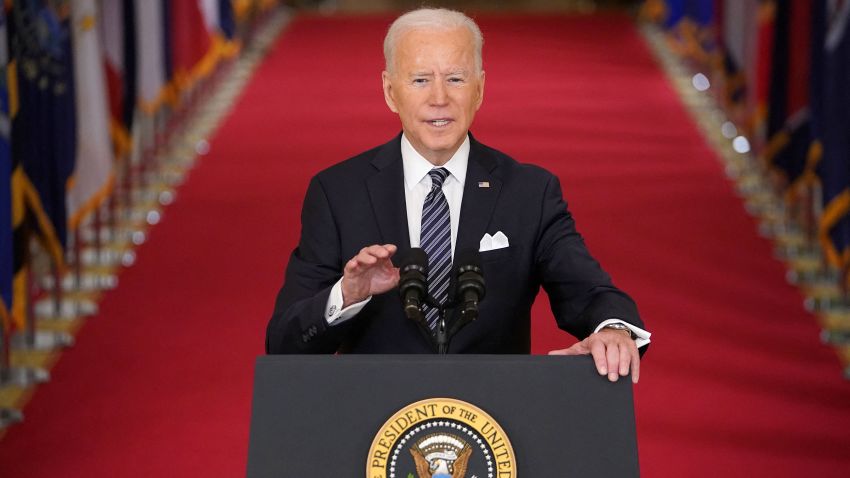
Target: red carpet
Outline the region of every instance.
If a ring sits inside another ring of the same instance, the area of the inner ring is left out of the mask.
[[[654,337],[636,393],[642,471],[648,477],[850,476],[850,388],[831,349],[819,345],[815,320],[802,309],[800,294],[784,282],[784,266],[771,257],[770,243],[760,238],[713,154],[705,145],[630,22],[621,15],[585,17],[485,17],[480,20],[485,34],[486,101],[474,128],[475,136],[523,161],[541,164],[559,175],[571,207],[590,247],[621,286],[634,296]],[[75,346],[58,361],[52,383],[40,388],[25,410],[28,420],[0,441],[0,477],[231,477],[245,475],[253,359],[262,352],[264,331],[289,253],[297,241],[299,208],[309,177],[321,168],[388,139],[399,130],[397,120],[386,110],[380,93],[381,41],[388,18],[300,18],[283,35],[197,168],[140,250],[137,264],[122,273],[120,287],[105,296],[100,315],[86,323]],[[535,352],[566,346],[573,340],[557,331],[543,299],[536,310]]]

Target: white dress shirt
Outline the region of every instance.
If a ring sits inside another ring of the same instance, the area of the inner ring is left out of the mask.
[[[401,150],[405,188],[405,197],[410,247],[419,247],[420,243],[421,221],[422,211],[425,199],[431,188],[431,179],[427,172],[436,167],[416,151],[403,133],[401,140]],[[448,169],[449,174],[444,181],[442,189],[448,203],[450,212],[452,257],[454,254],[459,225],[460,210],[470,151],[470,141],[468,136],[448,162],[441,167]],[[343,309],[343,299],[340,279],[332,288],[325,309],[325,320],[331,325],[340,323],[355,316],[370,300],[371,296],[360,302],[350,305]],[[595,333],[610,323],[623,323],[636,334],[636,346],[641,347],[650,342],[651,333],[615,318],[603,322],[596,328]]]

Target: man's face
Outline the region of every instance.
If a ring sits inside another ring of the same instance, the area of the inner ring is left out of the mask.
[[[399,115],[406,136],[416,150],[434,165],[441,165],[446,163],[463,142],[475,115],[483,100],[484,72],[475,72],[474,50],[472,35],[465,27],[452,30],[436,29],[415,29],[404,33],[397,41],[393,62],[392,74],[384,70],[382,77],[385,99],[390,109]]]

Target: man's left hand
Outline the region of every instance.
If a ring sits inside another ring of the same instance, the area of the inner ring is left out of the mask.
[[[638,383],[640,367],[640,357],[634,340],[626,333],[622,331],[609,329],[602,329],[568,348],[549,352],[549,355],[582,355],[591,354],[600,375],[607,375],[611,382],[617,381],[620,376],[627,376],[631,368],[633,383]]]

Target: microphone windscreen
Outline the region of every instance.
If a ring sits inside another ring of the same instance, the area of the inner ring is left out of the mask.
[[[396,254],[393,258],[394,265],[399,268],[405,268],[406,266],[415,265],[426,269],[428,265],[428,257],[426,252],[420,248],[411,248],[400,254]]]
[[[455,262],[457,275],[456,281],[457,293],[463,295],[465,300],[470,300],[465,297],[469,292],[474,292],[477,296],[477,300],[483,299],[485,292],[485,286],[482,268],[481,267],[480,253],[476,250],[471,249],[456,253]]]

